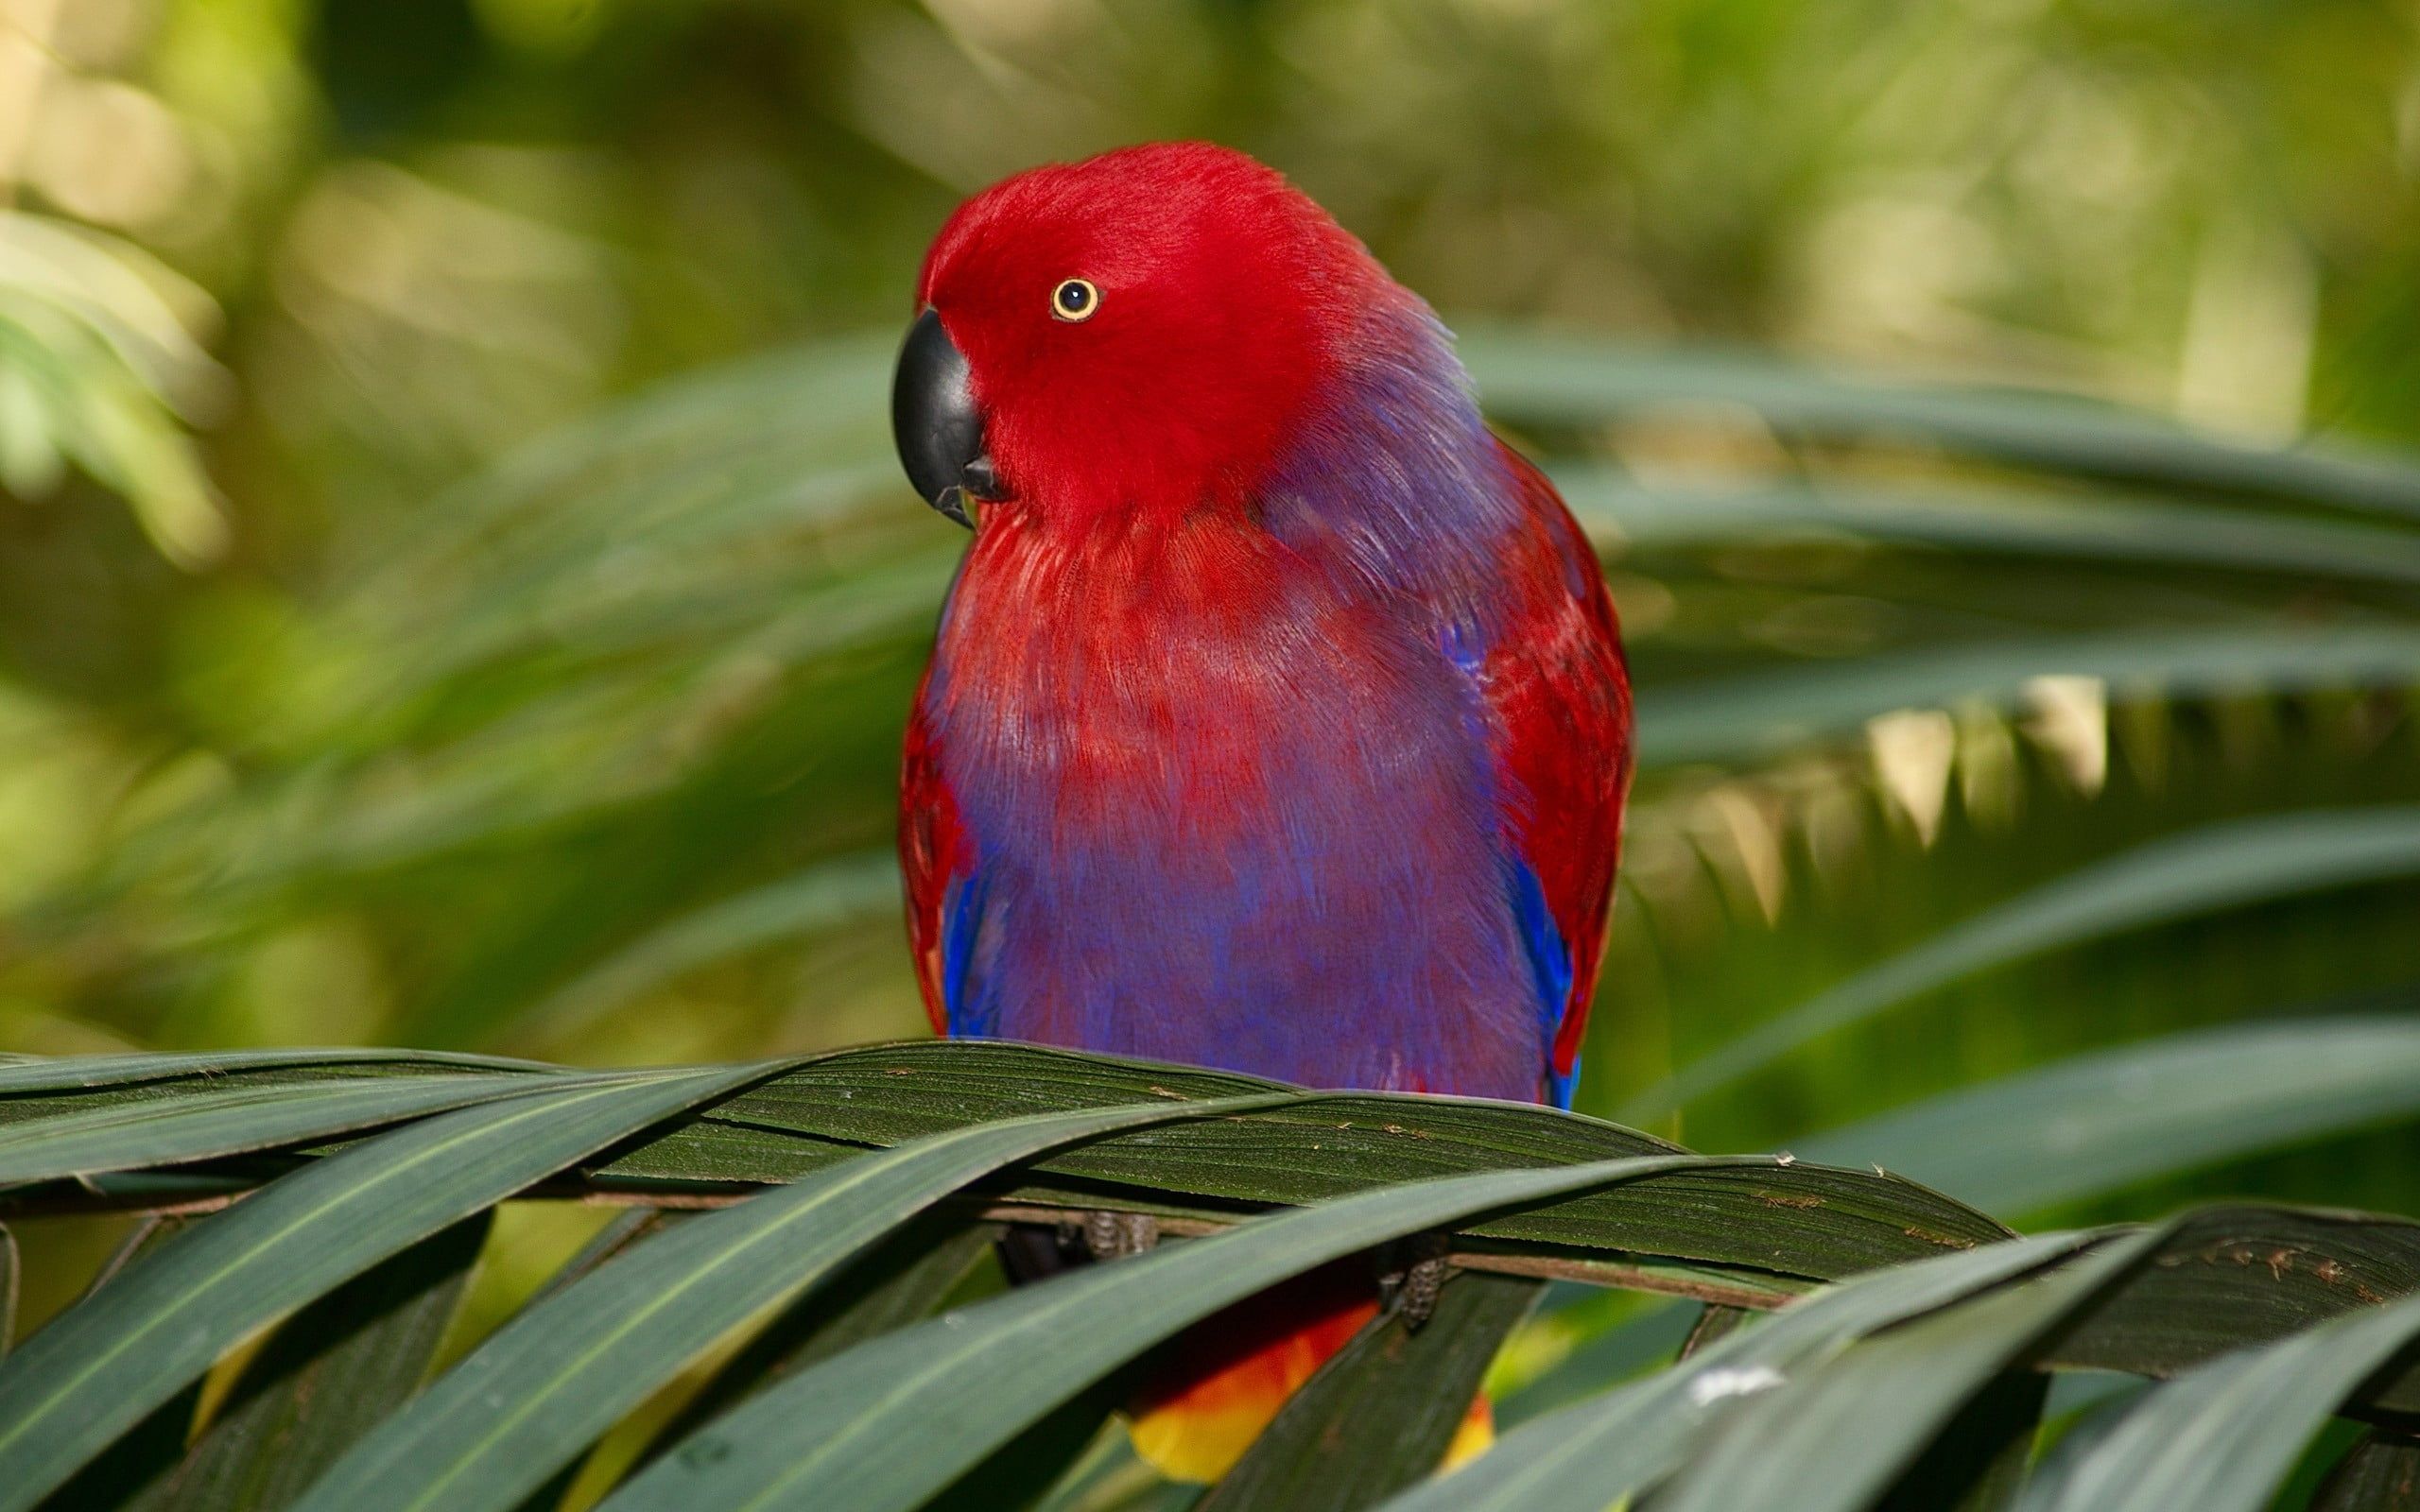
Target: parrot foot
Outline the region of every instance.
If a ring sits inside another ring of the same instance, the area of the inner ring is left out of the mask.
[[[1401,1314],[1409,1331],[1416,1332],[1430,1319],[1447,1274],[1449,1237],[1437,1231],[1409,1237],[1381,1249],[1379,1286],[1382,1305]]]
[[[1095,1261],[1106,1261],[1142,1254],[1156,1247],[1159,1238],[1158,1221],[1150,1214],[1097,1211],[1085,1214],[1082,1234],[1083,1246]]]

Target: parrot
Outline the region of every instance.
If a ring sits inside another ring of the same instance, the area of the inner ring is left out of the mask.
[[[1020,172],[970,197],[946,219],[924,260],[891,390],[894,437],[908,478],[927,505],[973,533],[946,596],[904,735],[899,844],[914,971],[935,1031],[1224,1069],[1320,1089],[1446,1093],[1568,1107],[1604,943],[1632,760],[1632,703],[1616,610],[1591,545],[1546,475],[1487,425],[1447,328],[1340,222],[1273,168],[1219,144],[1150,143]],[[1371,1280],[1329,1270],[1248,1302],[1181,1337],[1132,1406],[1129,1431],[1141,1456],[1176,1479],[1217,1480],[1301,1383],[1378,1310]],[[1483,1398],[1452,1452],[1461,1458],[1489,1440]]]

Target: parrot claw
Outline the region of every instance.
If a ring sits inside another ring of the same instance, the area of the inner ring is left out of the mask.
[[[1095,1261],[1107,1261],[1146,1253],[1158,1246],[1159,1234],[1157,1220],[1150,1214],[1096,1211],[1085,1215],[1082,1233],[1083,1247]]]
[[[1382,1305],[1401,1314],[1409,1331],[1417,1332],[1431,1317],[1447,1273],[1448,1236],[1433,1232],[1409,1237],[1382,1249],[1379,1283]]]

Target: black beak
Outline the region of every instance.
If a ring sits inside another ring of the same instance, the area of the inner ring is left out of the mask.
[[[910,328],[898,360],[891,401],[895,443],[909,481],[928,505],[961,525],[972,526],[968,503],[997,497],[997,479],[986,447],[982,416],[974,397],[967,360],[950,340],[936,311],[927,307]]]

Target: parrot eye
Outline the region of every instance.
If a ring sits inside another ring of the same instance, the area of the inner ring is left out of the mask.
[[[1060,282],[1051,295],[1051,313],[1056,319],[1068,322],[1080,322],[1090,318],[1097,311],[1099,301],[1098,290],[1091,282],[1080,278],[1072,278]]]

